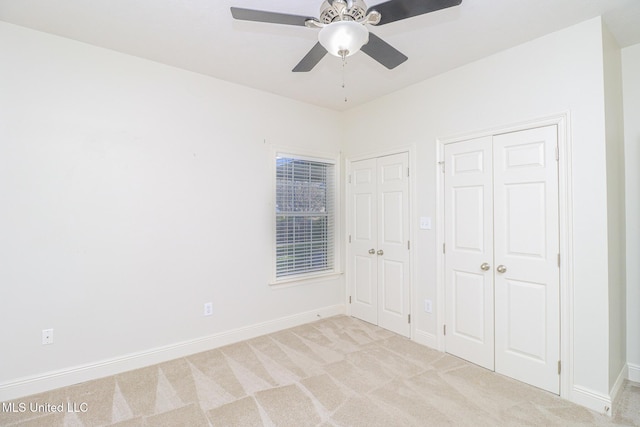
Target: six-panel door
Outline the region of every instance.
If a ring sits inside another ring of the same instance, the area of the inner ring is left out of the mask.
[[[495,301],[496,371],[554,393],[559,394],[559,377],[557,364],[559,359],[559,274],[558,177],[556,157],[557,126],[539,128],[499,135],[493,137],[494,165],[494,231],[495,263],[504,267],[495,271]]]
[[[368,159],[352,163],[351,174],[351,192],[350,257],[351,302],[351,312],[353,316],[374,324],[378,323],[377,260],[377,217],[378,213],[377,204],[377,159]]]
[[[445,146],[445,246],[446,265],[445,272],[446,294],[446,351],[489,369],[494,370],[494,328],[493,261],[492,162],[491,137],[486,137]]]

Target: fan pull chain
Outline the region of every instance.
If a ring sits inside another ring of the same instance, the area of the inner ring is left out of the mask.
[[[345,94],[344,102],[348,102],[347,95],[346,97],[345,78],[345,72],[346,58],[346,54],[342,52],[342,87]]]

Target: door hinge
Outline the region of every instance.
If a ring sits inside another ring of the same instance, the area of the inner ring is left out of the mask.
[[[561,373],[561,361],[558,361],[558,375],[562,374]]]
[[[560,253],[558,253],[557,258],[557,262],[559,268],[561,264],[561,262]]]
[[[555,155],[556,161],[559,161],[559,148],[557,145],[555,148]]]
[[[442,249],[442,253],[445,254],[446,252],[445,247],[445,243],[443,243]]]
[[[411,316],[412,315],[408,314],[408,322],[410,325],[411,321]]]
[[[353,303],[352,302],[352,298],[353,297],[349,296],[349,304]]]
[[[410,241],[407,241],[407,247],[409,251],[410,249]]]
[[[439,161],[438,163],[441,167],[441,172],[444,173],[445,173],[445,162],[443,161]]]
[[[410,177],[410,169],[411,168],[407,167],[407,177]]]
[[[350,234],[348,240],[350,244],[352,241],[351,235]]]
[[[443,333],[446,337],[446,325],[447,324],[443,325]]]
[[[349,174],[348,177],[348,182],[350,185],[351,181],[351,174]]]

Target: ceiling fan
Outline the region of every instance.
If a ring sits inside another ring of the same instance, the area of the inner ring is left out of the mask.
[[[462,4],[462,0],[389,0],[368,8],[363,0],[324,0],[321,5],[319,18],[250,9],[231,7],[232,17],[239,20],[301,26],[319,29],[318,41],[302,60],[293,68],[292,72],[309,72],[328,53],[343,59],[361,50],[388,69],[393,69],[407,60],[406,56],[374,34],[370,33],[366,25],[382,25]]]

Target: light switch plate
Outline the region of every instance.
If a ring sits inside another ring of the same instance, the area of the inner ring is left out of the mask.
[[[212,302],[208,302],[204,304],[203,316],[211,316],[213,313],[213,307]]]
[[[420,217],[420,229],[423,229],[428,230],[432,229],[431,221],[431,217]]]
[[[432,313],[432,300],[428,299],[425,299],[424,302],[424,311],[427,313]]]

